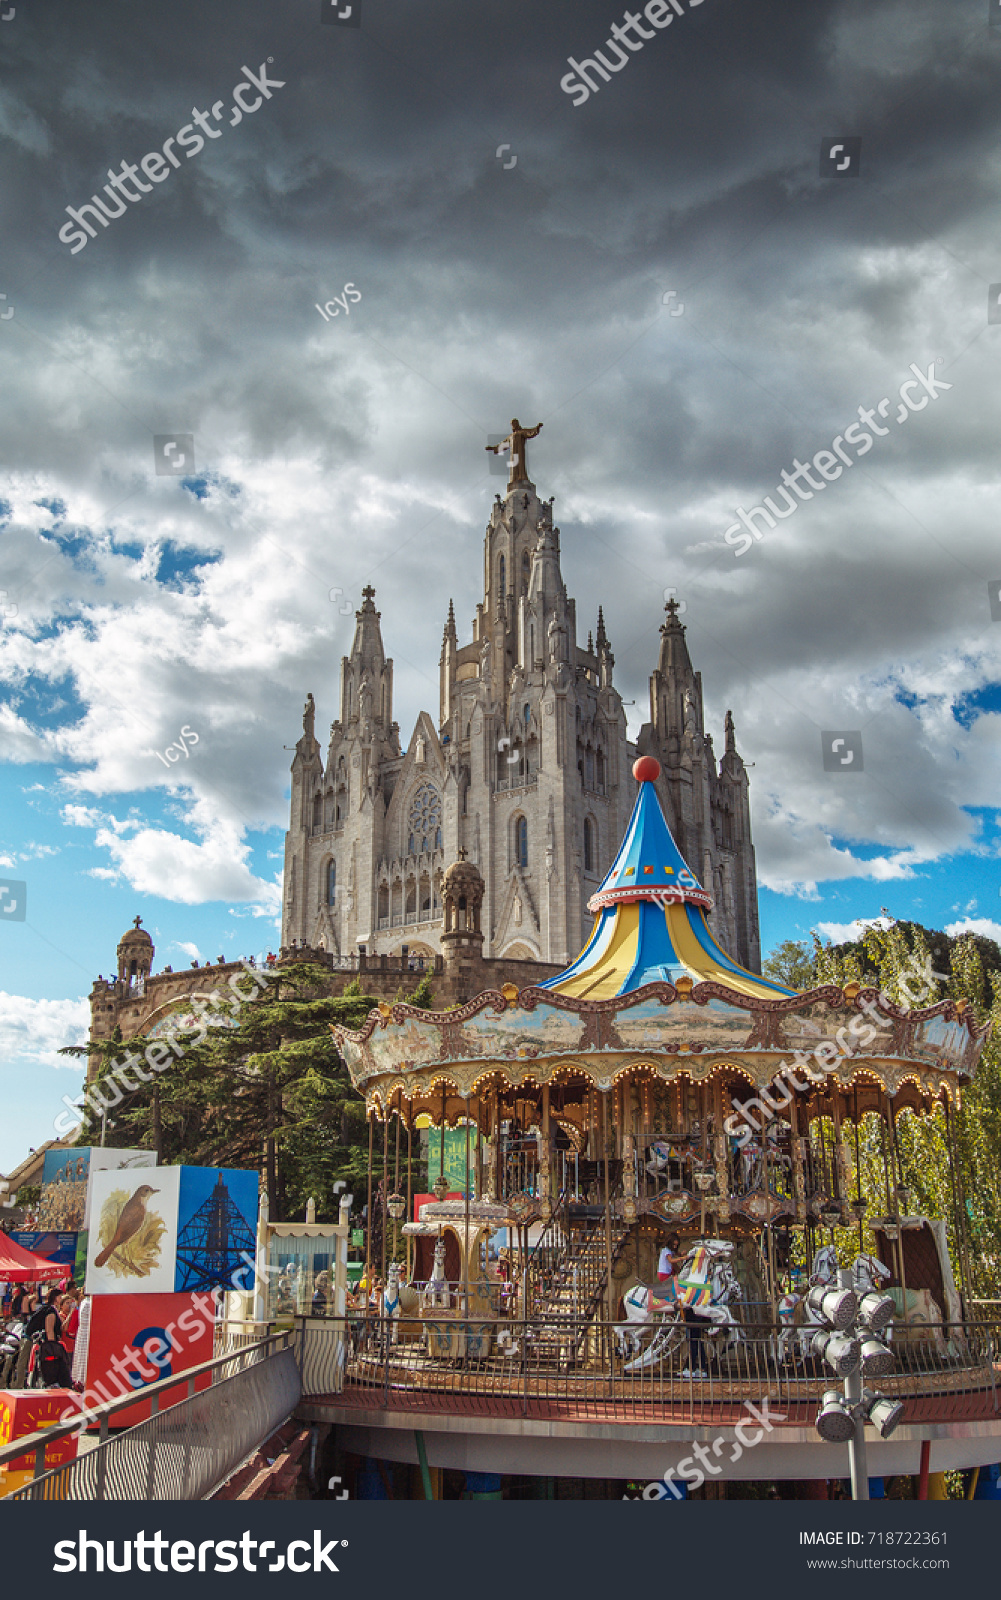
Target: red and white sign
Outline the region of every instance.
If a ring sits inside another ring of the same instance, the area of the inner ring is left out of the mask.
[[[93,1296],[87,1357],[86,1402],[88,1407],[114,1400],[166,1378],[181,1374],[213,1357],[215,1298],[208,1292],[141,1295],[106,1294]],[[116,1413],[110,1423],[115,1428],[129,1427],[147,1419],[151,1409],[147,1400]],[[162,1410],[188,1397],[186,1381],[160,1395],[158,1407]],[[209,1387],[211,1375],[207,1373],[195,1381],[198,1389]]]

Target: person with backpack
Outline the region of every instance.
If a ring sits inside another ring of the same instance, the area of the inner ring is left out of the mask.
[[[23,1347],[27,1347],[28,1355],[25,1361],[26,1369],[29,1364],[34,1387],[69,1387],[71,1382],[69,1361],[65,1348],[61,1343],[62,1323],[58,1308],[61,1291],[56,1288],[51,1290],[28,1320]],[[21,1377],[21,1355],[19,1351],[18,1376]],[[34,1361],[29,1360],[34,1350]]]

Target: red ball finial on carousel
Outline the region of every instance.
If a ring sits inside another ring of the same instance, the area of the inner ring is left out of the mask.
[[[638,758],[634,763],[632,769],[633,776],[638,783],[653,782],[660,776],[661,770],[660,764],[654,757],[648,755]]]

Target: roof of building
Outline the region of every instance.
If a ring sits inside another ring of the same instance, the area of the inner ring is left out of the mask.
[[[661,767],[653,757],[642,757],[632,768],[640,789],[616,860],[587,907],[597,913],[591,936],[579,957],[563,972],[540,986],[579,999],[605,999],[631,992],[651,983],[689,978],[694,982],[715,981],[741,994],[765,997],[787,996],[795,992],[746,970],[724,953],[710,931],[706,915],[713,903],[683,858],[665,818],[655,786]]]

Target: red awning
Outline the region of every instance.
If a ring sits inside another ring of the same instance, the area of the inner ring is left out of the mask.
[[[70,1277],[72,1268],[64,1264],[56,1264],[27,1250],[6,1234],[0,1233],[0,1282],[24,1282],[65,1281]]]

